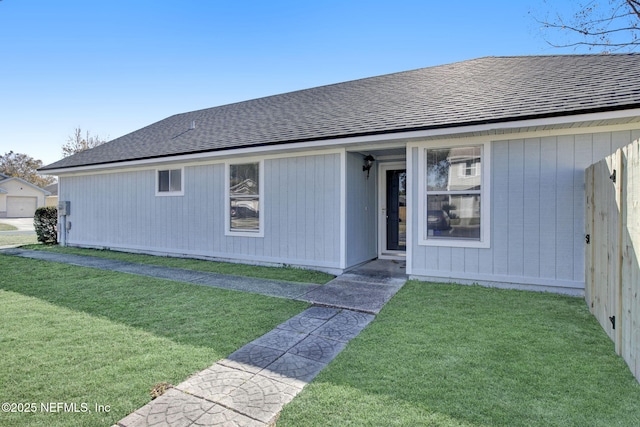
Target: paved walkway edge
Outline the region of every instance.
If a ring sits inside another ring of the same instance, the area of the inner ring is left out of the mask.
[[[0,250],[0,253],[27,258],[132,274],[158,278],[245,292],[255,293],[267,296],[298,300],[316,305],[334,307],[374,314],[378,313],[403,285],[407,279],[403,269],[392,261],[375,261],[351,272],[346,273],[323,285],[281,281],[269,279],[246,277],[129,262],[91,256],[65,254],[43,251],[15,248]],[[378,268],[372,266],[377,264]]]
[[[274,424],[283,406],[290,401],[356,336],[373,320],[374,315],[333,308],[314,306],[285,322],[272,331],[246,345],[221,361],[189,378],[166,393],[118,422],[118,427],[143,427],[159,425],[176,426],[265,426]]]
[[[216,273],[136,263],[92,256],[64,254],[37,250],[27,250],[14,248],[0,250],[0,253],[27,258],[53,262],[64,263],[77,266],[100,269],[177,281],[194,284],[253,293],[269,296],[291,299],[302,299],[309,291],[322,286],[315,284],[290,282],[268,279],[236,276]]]
[[[354,338],[370,323],[381,309],[405,283],[404,263],[395,261],[375,261],[340,276],[324,285],[316,285],[234,276],[127,262],[96,257],[17,249],[0,250],[4,254],[172,280],[304,301],[314,305],[206,369],[196,374],[121,420],[115,425],[121,427],[173,426],[264,426],[273,424],[284,405],[289,402]]]

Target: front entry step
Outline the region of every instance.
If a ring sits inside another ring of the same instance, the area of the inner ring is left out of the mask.
[[[324,285],[314,289],[298,299],[318,305],[334,307],[373,314],[377,314],[382,308],[398,291],[407,282],[407,277],[401,265],[396,262],[388,260],[376,260],[342,275]]]

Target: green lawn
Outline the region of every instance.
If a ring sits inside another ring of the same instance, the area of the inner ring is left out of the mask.
[[[37,237],[35,234],[31,235],[22,235],[8,234],[0,233],[0,246],[19,245],[29,245],[37,243]]]
[[[149,390],[159,382],[179,383],[190,375],[207,367],[306,308],[305,303],[119,273],[0,255],[0,402],[36,403],[36,413],[0,413],[0,426],[109,426],[150,401]],[[53,403],[76,404],[78,412],[43,413],[41,404]],[[109,412],[95,412],[95,405],[109,406]]]
[[[4,246],[23,245],[33,244],[37,243],[37,238],[35,234],[29,235],[23,235],[19,234],[17,235],[9,233],[1,233],[5,231],[15,231],[19,229],[12,225],[0,222],[0,243],[0,247]]]
[[[432,284],[412,281],[406,284],[374,320],[335,360],[284,409],[277,426],[367,425],[500,426],[640,426],[640,387],[580,298],[468,286]],[[266,332],[307,307],[303,303],[162,280],[0,255],[0,402],[37,403],[38,414],[0,413],[0,426],[103,425],[107,427],[149,401],[149,389],[158,382],[177,383]],[[86,404],[90,413],[42,413],[40,403]],[[207,261],[160,258],[154,262],[185,263],[206,268]],[[109,406],[109,412],[95,412],[95,405]],[[130,256],[123,254],[99,251],[101,256]],[[243,271],[251,267],[232,265]]]
[[[588,311],[583,299],[547,294],[463,286],[409,282],[385,307],[373,322],[310,384],[283,410],[277,426],[368,425],[375,426],[640,426],[640,387],[621,358],[615,355],[612,343]]]
[[[162,266],[233,275],[265,278],[270,279],[296,282],[324,284],[335,277],[328,274],[316,271],[289,267],[273,267],[253,266],[234,263],[216,262],[204,260],[137,254],[106,250],[100,250],[36,244],[24,246],[24,249],[44,250],[53,252],[100,257],[124,261]]]

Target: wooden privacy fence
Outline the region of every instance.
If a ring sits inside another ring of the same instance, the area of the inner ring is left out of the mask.
[[[640,382],[640,268],[639,264],[640,248],[640,141],[639,139],[586,169],[586,252],[585,267],[586,271],[585,294],[586,301],[591,311],[615,344],[615,351],[623,357],[634,375]]]

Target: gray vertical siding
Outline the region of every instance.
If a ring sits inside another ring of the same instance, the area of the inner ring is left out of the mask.
[[[264,217],[264,237],[225,236],[225,210],[229,204],[225,199],[225,167],[223,163],[191,166],[185,166],[183,176],[184,196],[155,196],[155,169],[60,177],[60,200],[71,200],[71,214],[68,219],[73,223],[67,239],[69,244],[203,256],[260,262],[284,263],[338,269],[340,260],[340,154],[327,154],[264,160],[265,178],[261,213]]]
[[[376,196],[377,168],[372,167],[368,179],[366,172],[362,172],[363,156],[358,153],[347,153],[346,172],[347,176],[346,201],[346,267],[350,267],[377,257],[377,220],[376,215],[377,211]]]
[[[491,246],[487,249],[420,246],[415,239],[411,251],[411,274],[418,277],[434,278],[501,285],[521,285],[539,288],[563,288],[569,292],[582,290],[584,283],[584,172],[586,167],[619,148],[640,137],[640,130],[591,134],[493,141],[491,153]],[[413,170],[418,171],[418,148],[412,148]],[[414,203],[412,228],[417,231],[418,207]],[[413,174],[412,199],[417,200],[417,174]]]
[[[338,267],[340,259],[340,154],[284,158],[265,161],[265,228],[264,249],[265,255],[285,259],[312,262],[316,265]]]

